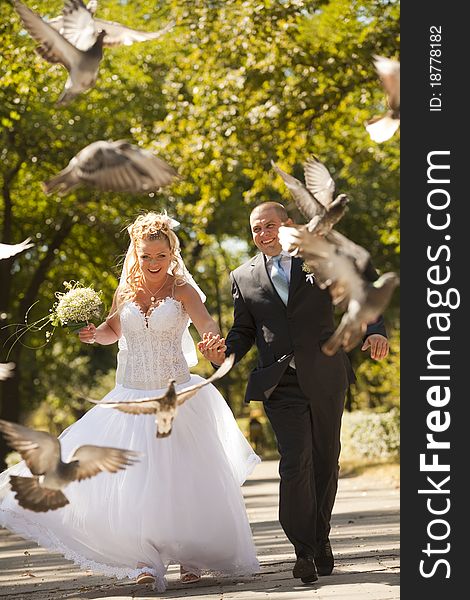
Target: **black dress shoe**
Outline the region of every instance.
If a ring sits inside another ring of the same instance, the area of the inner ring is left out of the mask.
[[[312,557],[302,556],[298,557],[295,565],[293,569],[293,578],[300,578],[303,583],[311,583],[317,581],[318,578],[314,562]]]
[[[318,542],[317,547],[314,558],[317,569],[320,576],[326,576],[331,574],[333,570],[334,566],[334,557],[332,551],[330,542],[328,538]]]

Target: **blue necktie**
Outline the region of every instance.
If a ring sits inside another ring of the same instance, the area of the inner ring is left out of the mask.
[[[277,292],[281,298],[284,304],[287,305],[288,298],[289,294],[289,285],[286,274],[282,267],[280,262],[283,255],[279,255],[273,258],[273,266],[271,272],[271,279],[274,286]]]

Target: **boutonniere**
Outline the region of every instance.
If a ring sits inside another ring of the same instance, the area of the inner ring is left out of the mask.
[[[306,273],[306,281],[310,283],[312,286],[315,282],[315,276],[308,264],[307,265],[304,261],[302,264],[302,271]]]

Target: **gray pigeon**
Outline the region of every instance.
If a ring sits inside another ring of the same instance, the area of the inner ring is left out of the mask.
[[[398,277],[393,271],[382,275],[374,283],[364,283],[362,293],[355,297],[350,298],[347,310],[343,315],[340,323],[334,333],[322,347],[322,351],[332,357],[342,346],[346,352],[351,351],[362,339],[368,324],[375,322],[389,304],[392,294],[399,281]]]
[[[0,243],[0,260],[9,258],[33,246],[34,244],[30,242],[31,238],[26,238],[23,242],[16,244],[6,244]]]
[[[333,335],[321,348],[326,355],[334,355],[341,346],[347,351],[351,350],[360,340],[368,324],[376,321],[388,305],[394,289],[398,284],[398,276],[394,273],[386,273],[373,283],[364,278],[364,271],[369,260],[369,252],[334,230],[325,236],[320,236],[307,230],[305,226],[301,227],[279,227],[279,237],[282,247],[292,255],[301,256],[314,273],[318,286],[324,289],[328,288],[333,304],[345,310],[341,322]]]
[[[85,185],[105,191],[112,191],[136,193],[147,193],[169,185],[178,175],[175,169],[149,151],[140,148],[124,140],[117,141],[95,141],[84,148],[70,161],[68,166],[52,178],[44,183],[44,190],[47,195],[56,192],[60,194],[65,194],[80,185]]]
[[[157,32],[148,32],[132,29],[119,23],[93,18],[98,4],[96,0],[91,0],[85,7],[81,0],[74,0],[66,5],[61,15],[47,22],[77,48],[84,51],[89,49],[95,42],[99,31],[104,30],[106,33],[103,40],[103,46],[108,46],[132,45],[133,43],[157,39],[172,29],[175,24],[174,20]],[[76,9],[70,15],[70,5],[77,5]]]
[[[387,96],[387,101],[389,109],[385,115],[376,117],[368,121],[366,128],[372,140],[379,143],[383,142],[391,138],[398,128],[400,124],[400,62],[395,60],[376,55],[374,58],[374,63]]]
[[[333,304],[346,307],[350,298],[360,295],[363,287],[363,273],[370,259],[369,253],[363,248],[350,240],[340,233],[333,230],[325,236],[320,236],[307,230],[305,226],[298,226],[294,225],[279,227],[279,240],[284,250],[295,256],[301,256],[314,274],[318,286],[322,289],[328,288],[331,295]]]
[[[304,167],[305,185],[294,177],[286,173],[271,161],[273,167],[283,179],[291,193],[298,209],[309,221],[306,227],[310,232],[314,232],[318,235],[326,235],[343,216],[349,199],[344,193],[335,197],[335,184],[328,170],[316,157],[312,156],[307,161]]]
[[[36,52],[42,57],[51,63],[59,63],[67,69],[69,75],[57,104],[62,105],[68,103],[79,94],[93,87],[97,79],[99,66],[103,55],[103,41],[106,31],[99,31],[93,44],[87,50],[81,50],[76,47],[37,14],[24,5],[18,0],[13,0],[14,6],[21,18],[25,28],[40,45],[36,48]],[[64,21],[71,20],[85,8],[81,0],[67,0],[64,7]]]
[[[13,362],[9,362],[11,363],[0,363],[0,381],[3,381],[12,376],[15,365]]]
[[[305,225],[292,225],[279,228],[279,239],[283,249],[293,256],[301,256],[310,267],[317,277],[317,284],[323,288],[328,287],[331,283],[333,271],[337,280],[342,274],[346,280],[351,278],[349,274],[351,268],[360,275],[363,274],[370,260],[370,255],[367,250],[355,243],[339,232],[333,229],[323,236],[308,231]]]
[[[61,447],[58,439],[46,432],[33,430],[15,423],[0,420],[0,430],[11,447],[20,453],[33,476],[29,477],[10,475],[10,485],[20,506],[36,512],[44,512],[65,506],[70,503],[62,490],[72,482],[90,478],[103,471],[114,473],[136,463],[140,453],[128,450],[91,445],[80,446],[73,451],[67,462],[61,461]]]
[[[188,387],[176,392],[175,387],[175,380],[170,380],[168,388],[164,395],[158,397],[148,398],[132,402],[106,403],[89,399],[88,400],[104,408],[113,408],[129,414],[138,415],[155,415],[156,425],[156,434],[157,438],[166,438],[171,434],[173,421],[177,412],[177,407],[193,396],[203,387],[221,378],[232,368],[236,356],[232,354],[224,360],[220,368],[216,370],[212,376],[202,382]]]

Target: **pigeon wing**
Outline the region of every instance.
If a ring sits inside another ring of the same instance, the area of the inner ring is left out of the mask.
[[[315,198],[323,207],[327,208],[333,202],[335,195],[335,184],[327,168],[314,155],[307,160],[304,169],[305,180],[307,188]]]
[[[367,122],[366,129],[373,141],[377,143],[381,143],[390,139],[397,130],[400,125],[400,120],[392,117],[388,113],[387,115],[375,117]]]
[[[345,236],[336,230],[331,229],[325,237],[330,242],[337,246],[340,252],[352,258],[358,270],[362,273],[365,269],[370,260],[370,255],[368,251]]]
[[[103,471],[114,473],[127,467],[135,463],[140,455],[139,453],[129,450],[91,445],[85,445],[76,449],[71,455],[68,463],[70,467],[72,478],[79,481],[91,477]]]
[[[80,51],[69,42],[57,31],[47,23],[41,19],[42,18],[24,5],[18,0],[14,0],[14,6],[21,18],[25,28],[30,34],[40,45],[37,50],[45,59],[52,63],[60,63],[70,71],[72,63],[80,60],[81,56]]]
[[[41,475],[54,468],[60,460],[61,456],[60,451],[60,444],[59,440],[46,432],[33,430],[18,424],[0,420],[0,430],[3,434],[8,444],[15,450],[19,452],[33,475]]]
[[[177,171],[167,163],[149,151],[133,145],[125,141],[120,141],[115,143],[119,151],[128,158],[130,168],[135,169],[135,174],[139,179],[140,190],[135,187],[136,191],[147,191],[164,187],[170,184],[178,175]]]
[[[111,403],[104,402],[87,399],[89,401],[94,403],[103,408],[113,408],[125,413],[134,415],[143,414],[156,414],[160,407],[160,404],[157,399],[152,398],[148,398],[140,401],[127,402]]]
[[[81,0],[68,0],[65,4],[62,13],[62,20],[60,32],[65,39],[69,41],[74,46],[82,51],[88,50],[96,41],[98,33],[98,29],[91,13],[85,6]]]
[[[317,200],[303,184],[299,180],[283,171],[272,160],[271,163],[276,172],[281,176],[293,197],[296,205],[300,212],[309,220],[310,220],[323,211],[323,208]]]
[[[153,32],[147,32],[130,28],[115,22],[99,19],[95,19],[95,25],[97,29],[107,31],[103,41],[103,45],[109,47],[122,45],[129,46],[136,42],[140,42],[157,39],[168,32],[174,27],[175,23],[176,22],[172,21],[159,31]]]
[[[9,363],[0,363],[0,381],[3,381],[7,379],[12,376],[13,376],[13,372],[15,365],[15,363],[11,362]]]
[[[37,477],[25,477],[10,475],[10,486],[13,492],[15,492],[15,497],[19,505],[26,509],[36,512],[46,512],[49,510],[55,510],[70,503],[62,491],[49,489],[41,486]]]
[[[374,64],[383,86],[386,93],[389,105],[392,110],[399,112],[400,108],[400,64],[398,61],[381,56],[374,55]]]
[[[31,238],[27,238],[22,242],[18,244],[12,244],[14,245],[0,243],[0,259],[6,259],[11,257],[29,248],[35,244],[29,242]]]
[[[222,364],[209,378],[204,381],[189,387],[185,388],[177,393],[177,404],[180,405],[197,393],[198,390],[206,385],[211,383],[225,376],[232,367],[234,363],[235,359],[235,353],[227,357]]]
[[[73,162],[74,169],[82,182],[90,184],[102,190],[115,191],[129,191],[134,190],[140,186],[139,180],[147,175],[143,171],[139,171],[138,167],[124,154],[120,150],[113,142],[98,141],[93,143],[86,147],[78,153]]]

